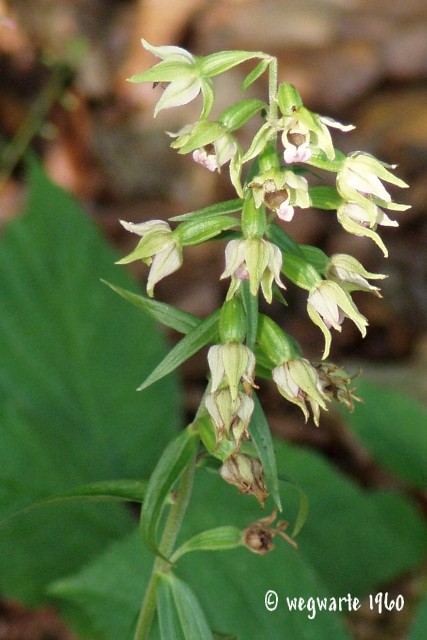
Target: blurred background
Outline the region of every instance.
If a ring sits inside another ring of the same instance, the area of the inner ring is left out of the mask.
[[[347,235],[329,212],[303,211],[285,228],[298,242],[320,246],[327,253],[352,253],[370,270],[389,275],[382,287],[383,300],[363,293],[354,298],[371,325],[364,341],[352,324],[345,324],[342,334],[334,334],[331,360],[373,379],[408,391],[426,403],[427,396],[427,0],[147,0],[0,0],[0,225],[19,214],[25,198],[22,161],[28,149],[36,150],[51,178],[77,197],[121,254],[129,252],[135,241],[119,226],[118,219],[135,221],[172,216],[235,196],[227,181],[227,172],[211,174],[193,163],[190,157],[178,157],[169,147],[165,133],[197,119],[199,105],[163,112],[153,121],[152,110],[162,88],[127,83],[125,79],[150,67],[156,60],[140,46],[141,36],[154,45],[177,44],[201,55],[224,49],[262,50],[279,57],[280,80],[295,84],[309,109],[357,126],[351,134],[335,136],[336,146],[344,151],[365,150],[387,162],[399,164],[396,173],[412,186],[408,191],[393,192],[396,200],[413,205],[411,209],[395,216],[401,227],[380,232],[390,252],[387,261],[369,239]],[[377,468],[368,466],[355,445],[339,428],[339,416],[325,417],[326,428],[304,427],[298,411],[284,403],[267,384],[262,394],[272,429],[292,440],[320,448],[350,474],[369,487],[386,481]],[[223,268],[223,244],[213,243],[187,249],[182,270],[158,284],[157,297],[197,315],[206,316],[222,302],[228,283],[218,282]],[[273,314],[301,343],[307,356],[318,359],[323,338],[306,317],[304,294],[288,286],[289,309],[274,307]],[[38,618],[4,603],[3,614],[8,620],[7,640],[44,637],[57,623],[47,614]],[[197,407],[205,384],[206,364],[203,352],[183,367],[186,412],[191,416]],[[251,67],[243,65],[218,80],[218,110],[238,99],[240,82]],[[264,97],[266,86],[263,79],[250,88],[250,95]],[[143,281],[146,271],[138,264],[133,271]],[[66,631],[56,630],[51,637],[69,638]],[[254,132],[249,129],[243,142],[248,144]]]

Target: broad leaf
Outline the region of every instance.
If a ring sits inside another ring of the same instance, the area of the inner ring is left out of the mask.
[[[0,519],[34,503],[84,484],[127,477],[131,480],[148,477],[155,460],[178,426],[177,389],[174,379],[164,380],[161,391],[155,387],[143,396],[134,392],[140,373],[148,373],[165,353],[165,345],[153,322],[112,294],[100,281],[101,276],[116,280],[122,287],[131,288],[135,285],[127,274],[113,265],[116,257],[93,223],[72,198],[49,181],[38,166],[31,166],[29,195],[26,214],[8,224],[0,244]],[[34,602],[41,601],[46,583],[77,568],[134,525],[130,511],[120,505],[66,505],[36,511],[8,523],[0,532],[0,581],[4,595]],[[159,398],[168,397],[167,404]]]
[[[299,536],[299,550],[295,550],[279,538],[275,539],[276,549],[262,558],[241,547],[223,554],[211,553],[186,554],[177,564],[176,571],[197,593],[211,629],[216,632],[235,634],[240,640],[256,640],[260,638],[282,638],[284,628],[289,638],[327,638],[331,640],[350,640],[339,612],[321,612],[313,619],[308,618],[308,611],[290,611],[285,598],[338,597],[349,593],[357,597],[372,593],[387,581],[407,572],[422,559],[427,549],[427,529],[416,509],[402,497],[391,492],[367,492],[360,489],[317,454],[275,441],[280,474],[294,478],[308,496],[310,511],[307,521]],[[128,620],[134,619],[140,606],[152,557],[144,550],[139,536],[135,534],[113,548],[80,573],[55,585],[51,593],[77,608],[90,619],[89,630],[98,629],[103,640],[132,640]],[[243,528],[267,514],[261,511],[252,497],[239,495],[234,488],[222,482],[217,474],[201,469],[196,476],[194,493],[181,535],[184,540],[198,531],[224,525]],[[289,487],[281,491],[285,508],[282,517],[294,523],[300,503],[293,489]],[[280,598],[275,613],[266,611],[264,601],[266,591],[274,589]]]
[[[348,416],[347,420],[374,457],[379,462],[387,469],[398,476],[406,482],[420,488],[427,488],[427,409],[413,398],[400,392],[365,381],[358,385],[357,394],[362,398],[363,402],[357,406],[354,412]]]

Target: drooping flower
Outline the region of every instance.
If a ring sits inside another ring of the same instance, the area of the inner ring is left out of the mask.
[[[147,293],[151,298],[154,293],[154,287],[160,280],[179,269],[183,262],[182,255],[182,249],[180,241],[174,234],[167,222],[160,220],[153,220],[138,224],[130,222],[120,221],[123,227],[127,230],[138,235],[142,238],[135,249],[127,256],[118,261],[117,264],[127,264],[136,260],[141,260],[150,267],[147,283]]]
[[[335,254],[330,257],[326,270],[326,275],[328,279],[338,283],[349,292],[357,290],[370,292],[380,297],[379,288],[370,284],[367,279],[383,279],[387,277],[386,275],[368,272],[356,258],[346,254]]]
[[[251,386],[253,386],[255,366],[255,357],[251,350],[244,345],[237,342],[229,342],[225,344],[211,346],[208,353],[208,361],[211,374],[211,392],[214,393],[222,386],[224,380],[229,389],[232,401],[236,401],[238,397],[240,383],[246,383]]]
[[[322,280],[313,287],[309,294],[307,304],[307,311],[310,318],[323,332],[325,339],[324,359],[328,356],[331,342],[331,338],[330,327],[341,332],[341,325],[346,317],[350,318],[355,324],[364,338],[366,334],[367,320],[358,310],[351,298],[350,294],[341,287],[338,283],[328,280]]]
[[[254,495],[263,508],[266,499],[269,495],[264,481],[264,473],[262,465],[258,460],[247,455],[238,453],[225,461],[220,470],[221,477],[227,482],[237,487],[240,493]]]
[[[282,255],[280,249],[275,245],[261,238],[255,237],[244,239],[232,240],[227,244],[225,252],[225,269],[220,279],[231,277],[231,283],[227,295],[227,300],[231,299],[239,288],[242,280],[249,280],[251,294],[256,296],[260,286],[267,302],[272,303],[272,284],[274,280],[279,287],[285,288],[280,279],[280,274],[282,263]]]
[[[388,251],[380,237],[375,231],[378,226],[388,226],[397,227],[399,222],[390,219],[382,209],[373,202],[367,207],[357,203],[349,201],[342,204],[337,210],[337,220],[346,231],[355,235],[368,237],[372,239],[383,252],[387,258]],[[405,210],[410,207],[403,205],[397,205],[392,202],[393,206],[387,207],[397,210]]]
[[[249,439],[248,428],[254,407],[254,402],[252,398],[242,391],[238,391],[237,398],[233,400],[229,388],[225,387],[213,393],[208,394],[205,399],[205,405],[212,420],[215,430],[217,443],[221,442],[224,436],[228,438],[232,435],[238,449],[242,439]]]
[[[277,366],[272,371],[272,377],[278,388],[279,392],[284,398],[300,407],[307,421],[309,416],[309,412],[307,407],[307,403],[311,406],[314,422],[318,427],[319,421],[320,408],[327,410],[325,402],[328,398],[324,392],[316,369],[311,365],[309,361],[303,358],[297,358],[288,360]]]
[[[382,180],[403,188],[409,187],[404,181],[392,174],[389,170],[395,168],[395,165],[388,165],[365,153],[356,152],[346,157],[337,175],[336,182],[338,193],[347,203],[356,204],[365,209],[368,220],[368,224],[371,229],[380,223],[381,217],[378,206],[388,209],[404,210],[409,208],[405,205],[397,205],[392,202],[392,197],[383,185]],[[359,223],[361,214],[352,207],[349,213],[353,212],[353,218],[359,216]],[[362,224],[366,224],[366,217],[362,218]],[[387,220],[383,217],[383,224],[387,224]]]

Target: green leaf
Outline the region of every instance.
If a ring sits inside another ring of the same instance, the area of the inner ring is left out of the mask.
[[[377,461],[390,471],[409,484],[421,488],[427,487],[427,433],[426,429],[427,419],[427,409],[413,398],[400,392],[376,384],[372,382],[365,381],[358,385],[357,394],[362,398],[363,403],[357,405],[355,411],[347,416],[348,422]]]
[[[231,132],[242,127],[246,122],[262,110],[268,108],[265,102],[258,99],[247,99],[234,104],[223,112],[219,117],[219,121],[225,126],[227,130]]]
[[[418,608],[413,625],[410,630],[407,640],[424,640],[425,636],[425,631],[427,627],[427,594],[421,602]]]
[[[221,216],[236,212],[241,211],[243,204],[242,199],[235,199],[222,202],[191,212],[169,218],[171,221],[176,222],[191,220],[195,220],[206,221]]]
[[[261,52],[251,52],[234,50],[236,51],[221,51],[202,57],[197,60],[197,64],[201,75],[204,76],[211,77],[219,75],[248,60],[255,58],[270,59],[267,55]]]
[[[143,502],[147,485],[147,481],[130,480],[114,480],[112,481],[104,481],[93,483],[54,495],[50,497],[11,514],[5,519],[0,521],[0,527],[5,525],[9,520],[29,513],[33,510],[51,506],[56,504],[73,501],[86,502],[109,501],[122,501]]]
[[[181,637],[185,640],[213,640],[212,634],[198,600],[188,585],[183,581],[179,579],[172,573],[159,575],[158,588],[158,611],[160,626],[162,640],[170,640]],[[174,631],[180,629],[179,636],[169,634]]]
[[[165,343],[153,322],[109,292],[100,282],[101,277],[116,278],[119,285],[126,288],[134,287],[133,279],[113,265],[116,256],[91,220],[71,197],[50,182],[34,161],[30,170],[29,192],[26,213],[8,224],[0,241],[0,519],[56,494],[72,491],[76,486],[126,477],[131,480],[149,476],[155,460],[177,427],[179,418],[176,380],[169,378],[161,388],[169,402],[159,402],[159,389],[154,388],[145,396],[134,392],[141,371],[149,372],[166,351]],[[0,532],[0,581],[4,595],[35,604],[45,599],[45,587],[51,581],[78,568],[133,527],[134,519],[125,505],[66,504],[38,510],[8,522]]]
[[[267,69],[269,67],[270,61],[266,59],[261,61],[245,78],[241,85],[241,89],[243,92],[247,90],[247,88],[257,80]]]
[[[183,334],[187,334],[193,329],[200,324],[201,320],[197,317],[191,314],[176,308],[168,304],[155,300],[144,295],[134,293],[104,280],[101,281],[107,285],[114,291],[126,300],[142,310],[147,315],[165,326],[169,327]]]
[[[182,223],[174,232],[180,239],[183,245],[184,246],[197,245],[207,241],[217,236],[222,232],[233,228],[234,227],[239,226],[240,222],[235,218],[227,216],[222,216],[217,218],[213,218],[209,220],[191,220]]]
[[[242,281],[241,292],[242,290],[242,298],[246,315],[247,327],[247,334],[246,341],[248,348],[253,351],[255,346],[258,326],[258,298],[250,293],[249,285],[249,281]]]
[[[309,194],[311,205],[315,208],[326,210],[336,210],[341,205],[343,201],[335,187],[322,185],[309,186]]]
[[[138,388],[138,390],[143,390],[166,376],[173,371],[208,343],[213,341],[217,335],[220,309],[216,311],[202,321],[174,346],[163,360],[152,372]]]
[[[283,228],[276,224],[272,223],[267,226],[266,234],[267,238],[279,247],[283,251],[294,254],[301,257],[305,257],[298,243],[295,242]]]
[[[238,528],[230,526],[223,526],[203,531],[189,539],[176,550],[171,558],[171,563],[176,563],[179,558],[187,553],[197,551],[215,551],[228,550],[236,547],[242,545],[242,533]]]
[[[279,511],[282,511],[282,507],[279,489],[276,460],[270,428],[260,403],[255,393],[254,396],[255,405],[249,428],[250,435],[264,470],[266,483],[268,489]]]
[[[320,248],[309,245],[299,245],[305,259],[314,267],[316,271],[324,273],[329,263],[330,259]]]
[[[306,523],[298,537],[299,549],[295,550],[277,536],[274,551],[260,558],[241,547],[222,554],[186,554],[178,564],[179,575],[195,588],[211,629],[236,635],[239,639],[282,638],[284,628],[288,638],[327,638],[331,640],[350,640],[343,617],[339,612],[323,611],[310,621],[307,611],[289,611],[285,598],[338,597],[348,593],[360,598],[379,589],[386,583],[409,571],[422,561],[427,550],[427,528],[417,508],[406,498],[390,491],[366,491],[355,484],[317,453],[275,440],[279,474],[293,479],[309,499],[310,510]],[[97,629],[102,640],[130,640],[129,620],[134,619],[139,607],[152,558],[143,547],[140,536],[134,534],[96,560],[82,571],[56,585],[52,592],[57,598],[79,607],[76,617],[84,614],[90,619],[90,629]],[[194,491],[180,539],[185,540],[197,531],[223,524],[241,529],[264,516],[253,497],[239,495],[233,487],[223,482],[216,472],[200,469],[196,475]],[[300,509],[300,501],[293,486],[280,484],[284,511],[281,517],[294,523]],[[279,604],[275,613],[266,611],[264,604],[265,592],[274,589],[279,595]]]
[[[145,499],[141,512],[141,530],[147,546],[155,553],[159,553],[157,537],[158,527],[165,503],[167,497],[184,470],[196,455],[199,437],[187,428],[178,435],[165,449],[151,476],[147,487]]]

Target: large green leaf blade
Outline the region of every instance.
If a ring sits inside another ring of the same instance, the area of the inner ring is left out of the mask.
[[[71,490],[78,485],[126,477],[130,480],[148,476],[156,459],[178,425],[177,385],[174,379],[165,380],[163,388],[169,403],[159,402],[157,388],[142,396],[134,392],[141,370],[148,373],[167,350],[153,322],[111,294],[100,282],[101,277],[113,278],[126,289],[134,286],[129,276],[114,265],[116,256],[89,218],[71,197],[50,182],[39,167],[32,163],[26,214],[8,224],[0,241],[0,519],[55,494]],[[130,530],[133,522],[130,512],[119,504],[89,505],[67,505],[37,511],[9,522],[0,532],[0,580],[4,594],[34,603],[44,599],[45,584],[79,567],[119,536]]]
[[[225,554],[209,553],[187,554],[176,564],[179,574],[197,593],[211,629],[220,632],[228,632],[246,640],[282,637],[284,628],[290,638],[313,639],[350,640],[340,612],[323,612],[309,620],[307,611],[289,611],[285,598],[338,597],[349,593],[358,598],[382,589],[388,581],[411,570],[425,555],[427,544],[427,529],[420,515],[407,499],[394,493],[362,490],[316,453],[275,441],[280,476],[293,477],[308,497],[310,508],[308,519],[300,534],[298,552],[278,537],[274,540],[277,549],[262,558],[240,547]],[[78,605],[92,617],[92,629],[96,620],[104,632],[100,635],[103,640],[129,639],[125,633],[127,621],[136,615],[143,593],[143,583],[152,560],[142,546],[140,538],[135,534],[78,574],[54,586],[54,596]],[[224,525],[244,528],[267,513],[261,512],[252,496],[240,496],[234,488],[222,482],[217,474],[201,470],[196,475],[194,493],[182,531],[182,540],[203,529]],[[299,498],[292,487],[282,487],[283,517],[294,523],[299,507]],[[269,588],[278,592],[279,604],[275,613],[265,610],[264,597]],[[115,621],[114,634],[108,627],[110,615]],[[125,604],[121,594],[124,590],[129,596]],[[115,603],[119,593],[120,611]]]
[[[363,401],[347,419],[350,424],[373,456],[387,469],[408,483],[420,488],[427,488],[427,409],[419,402],[413,398],[398,391],[365,380],[358,387],[357,392]]]

